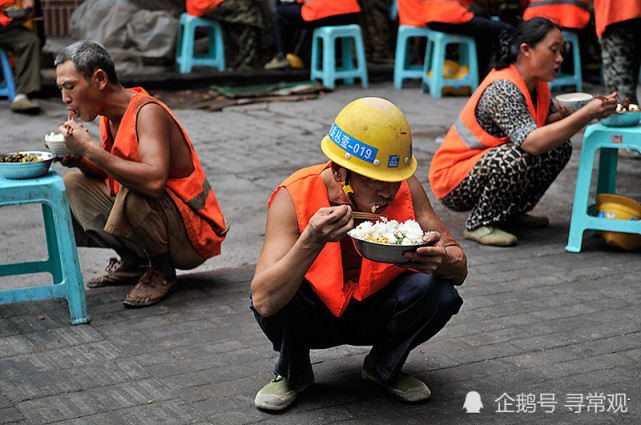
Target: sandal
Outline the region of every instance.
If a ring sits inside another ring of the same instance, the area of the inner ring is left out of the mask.
[[[106,274],[92,279],[87,283],[87,288],[97,288],[107,286],[111,286],[133,284],[138,281],[145,272],[144,267],[139,265],[129,265],[114,257],[109,259],[109,263],[105,269]]]
[[[154,270],[147,266],[147,271],[140,279],[136,285],[128,294],[123,302],[126,307],[145,307],[159,302],[164,299],[174,291],[177,287],[177,276],[173,276]]]

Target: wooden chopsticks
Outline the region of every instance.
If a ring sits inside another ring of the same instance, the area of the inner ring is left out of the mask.
[[[372,220],[378,220],[383,219],[388,217],[386,216],[374,213],[357,211],[352,211],[352,216],[357,219]]]

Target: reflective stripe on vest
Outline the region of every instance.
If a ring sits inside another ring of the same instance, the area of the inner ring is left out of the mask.
[[[459,136],[469,149],[482,149],[487,147],[472,133],[465,124],[459,115],[457,119],[454,124],[454,126]]]
[[[534,7],[554,5],[569,5],[581,8],[587,11],[588,9],[588,3],[580,0],[532,0],[528,6],[528,7]]]

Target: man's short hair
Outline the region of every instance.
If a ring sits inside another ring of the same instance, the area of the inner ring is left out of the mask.
[[[95,70],[102,69],[106,74],[110,82],[114,84],[119,84],[113,59],[107,49],[98,42],[85,40],[78,41],[66,47],[58,53],[53,66],[57,66],[71,60],[74,64],[77,72],[81,74],[86,81],[90,81]]]

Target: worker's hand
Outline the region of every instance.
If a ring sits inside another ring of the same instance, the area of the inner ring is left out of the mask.
[[[58,157],[54,160],[60,162],[60,164],[66,167],[73,168],[79,168],[83,160],[83,156],[70,153],[65,153],[62,157]]]
[[[396,265],[403,268],[410,268],[428,274],[433,273],[442,264],[446,254],[445,248],[441,236],[439,232],[431,231],[424,234],[423,239],[424,242],[429,242],[429,245],[418,248],[415,252],[408,251],[404,253],[404,257],[408,260],[408,262]]]
[[[604,118],[610,115],[616,111],[617,101],[617,92],[614,92],[606,96],[598,96],[587,104],[584,108],[585,108],[592,118],[597,119]]]
[[[354,225],[351,213],[351,207],[344,205],[319,209],[311,218],[305,230],[309,239],[310,243],[320,246],[324,246],[328,242],[337,242],[344,238],[348,231],[352,229]]]
[[[64,139],[67,149],[73,152],[73,153],[83,155],[89,147],[93,147],[95,144],[89,135],[88,130],[81,124],[72,119],[62,124],[58,129],[59,132],[64,135]]]

